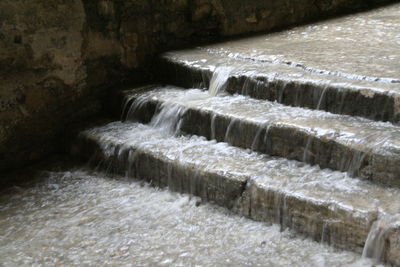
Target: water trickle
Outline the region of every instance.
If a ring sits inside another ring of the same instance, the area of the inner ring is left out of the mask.
[[[251,148],[251,150],[256,151],[257,151],[259,147],[260,139],[259,141],[262,131],[263,133],[264,127],[260,127],[257,131],[252,143]]]
[[[326,243],[330,244],[331,243],[330,238],[330,234],[328,230],[329,229],[328,224],[328,222],[324,222],[322,228],[321,239],[321,243]],[[329,238],[326,238],[327,237]]]
[[[324,99],[326,92],[328,88],[328,85],[325,85],[320,96],[316,109],[319,110],[321,107],[321,105]]]
[[[302,161],[306,163],[310,163],[311,158],[310,157],[311,152],[310,148],[312,144],[312,141],[314,137],[311,134],[307,139],[306,145],[303,152]]]
[[[227,82],[233,69],[232,67],[227,67],[223,66],[221,67],[217,67],[214,72],[211,79],[209,89],[209,93],[211,96],[215,96],[219,95],[223,93],[227,85]]]
[[[268,124],[266,130],[264,137],[264,139],[265,151],[268,153],[273,152],[269,150],[272,150],[272,139],[269,140],[270,136],[269,137],[271,126],[272,128],[272,124]]]
[[[201,74],[201,80],[200,84],[198,88],[208,88],[212,75],[210,72],[206,71],[202,71]]]
[[[277,193],[279,194],[275,194],[274,199],[275,207],[275,223],[276,223],[281,226],[281,231],[286,230],[284,229],[290,228],[290,217],[288,212],[287,201],[287,195],[283,193]]]
[[[126,117],[121,119],[124,120],[131,120],[135,119],[135,115],[137,111],[141,109],[148,101],[147,97],[141,96],[137,97],[129,107],[128,109],[128,106],[129,102],[134,98],[134,96],[132,97],[127,97],[126,100],[126,105],[125,109],[127,109],[127,111],[125,116]],[[125,111],[122,115],[123,116],[124,116]]]
[[[215,140],[216,138],[216,130],[215,126],[216,128],[215,122],[216,118],[216,114],[213,114],[211,118],[211,140]]]
[[[231,143],[232,140],[231,139],[232,131],[234,125],[236,125],[234,124],[240,120],[236,119],[232,119],[229,124],[226,130],[225,137],[224,136],[224,141],[228,143]]]
[[[371,258],[378,262],[382,260],[384,256],[384,251],[386,243],[386,239],[389,232],[393,229],[400,226],[400,215],[388,215],[381,218],[376,221],[372,225],[365,244],[362,255],[363,258]]]
[[[134,162],[136,162],[136,158],[137,152],[139,150],[129,150],[128,159],[128,166],[127,166],[125,175],[128,177],[134,177],[135,175],[134,169],[135,170],[134,166]]]
[[[358,176],[359,172],[361,168],[366,155],[364,152],[360,151],[355,151],[357,152],[354,152],[353,156],[350,162],[349,166],[347,170],[348,174],[353,177]]]
[[[284,93],[287,86],[288,81],[287,83],[287,81],[284,81],[280,82],[281,87],[279,91],[279,95],[278,100],[279,103],[283,103],[284,97]]]
[[[256,77],[253,73],[249,72],[244,75],[249,75],[245,77],[245,80],[241,89],[240,94],[246,96],[255,96],[259,94],[265,86],[263,82],[259,80],[258,81]]]
[[[149,124],[153,127],[158,128],[161,130],[174,135],[178,134],[180,130],[183,116],[187,109],[179,105],[166,102],[161,105],[157,114],[154,115]]]
[[[341,97],[338,113],[340,114],[344,114],[345,104],[345,100],[348,93],[348,91],[346,90],[341,89],[343,88],[339,88],[339,92],[337,93],[340,93]]]
[[[121,121],[124,121],[127,117],[128,114],[131,107],[131,106],[128,105],[133,101],[134,97],[135,96],[128,96],[126,97],[125,97],[122,108],[121,119],[120,117]],[[129,110],[128,108],[129,106]]]
[[[247,76],[241,90],[241,94],[246,96],[249,95],[250,92],[254,91],[253,87],[254,87],[252,80],[253,79],[250,75],[248,78]]]
[[[362,256],[366,258],[372,258],[378,261],[381,260],[384,247],[385,239],[385,227],[384,229],[385,224],[381,221],[377,221],[375,222],[374,222],[369,233],[363,252]]]

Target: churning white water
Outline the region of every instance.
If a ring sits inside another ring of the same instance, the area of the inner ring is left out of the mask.
[[[90,173],[83,169],[70,172],[59,172],[43,174],[40,182],[3,192],[0,198],[0,261],[2,266],[68,266],[72,265],[87,266],[258,266],[371,266],[372,262],[357,255],[349,252],[336,251],[326,246],[296,237],[290,231],[280,232],[279,226],[267,226],[235,215],[225,209],[201,202],[198,198],[149,187],[145,184],[119,177],[109,177],[101,173]]]

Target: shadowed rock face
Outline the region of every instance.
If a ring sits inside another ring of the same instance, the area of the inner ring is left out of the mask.
[[[0,169],[11,168],[39,158],[43,155],[54,150],[56,140],[62,141],[60,134],[68,123],[97,110],[97,103],[92,100],[88,106],[87,99],[89,93],[86,86],[86,67],[82,59],[82,44],[84,39],[82,32],[85,21],[85,15],[83,5],[80,1],[11,1],[5,0],[0,3],[0,108]]]
[[[94,1],[84,0],[56,0],[52,1],[34,0],[2,0],[0,7],[0,170],[9,169],[37,159],[50,152],[58,149],[71,124],[97,113],[100,109],[100,98],[104,92],[103,88],[109,88],[118,84],[145,80],[149,75],[146,70],[153,55],[160,51],[201,41],[211,41],[221,37],[272,29],[329,15],[351,11],[387,1],[379,0],[367,1],[262,1],[194,0],[168,1],[132,0],[125,1],[109,0]]]

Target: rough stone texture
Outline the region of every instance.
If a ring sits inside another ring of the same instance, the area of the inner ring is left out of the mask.
[[[2,0],[0,6],[0,170],[9,169],[37,159],[57,149],[62,141],[59,136],[68,136],[67,131],[73,123],[94,114],[100,110],[99,100],[104,90],[120,83],[136,82],[144,80],[150,75],[146,70],[153,55],[164,50],[203,41],[215,40],[221,37],[272,29],[329,15],[351,11],[387,1],[383,0],[364,1],[352,0],[331,1],[327,0],[248,1],[216,0],[169,0],[165,1],[143,0],[101,0],[97,1],[83,0]]]
[[[89,95],[86,85],[86,68],[82,59],[82,49],[83,37],[81,33],[85,22],[84,8],[81,2],[62,0],[50,1],[6,0],[0,2],[0,142],[0,170],[15,167],[28,161],[35,160],[54,150],[56,140],[62,142],[61,138],[70,123],[96,109],[96,102],[91,102],[89,106],[84,100]]]

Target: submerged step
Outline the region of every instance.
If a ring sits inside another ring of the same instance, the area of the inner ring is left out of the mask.
[[[269,60],[257,60],[238,54],[229,53],[224,51],[221,44],[221,50],[217,48],[201,48],[182,51],[168,52],[161,56],[158,72],[165,82],[188,88],[209,87],[212,79],[219,79],[219,83],[224,83],[223,89],[230,94],[241,94],[255,98],[278,102],[286,105],[303,107],[328,111],[333,113],[359,116],[374,120],[391,122],[396,124],[400,123],[400,80],[391,80],[375,78],[355,79],[345,76],[336,76],[322,71],[318,72],[312,72],[291,64],[282,64]]]
[[[399,220],[393,220],[376,228],[377,238],[369,237],[370,228],[380,222],[384,222],[383,218],[391,218],[400,211],[400,193],[398,189],[381,187],[362,180],[348,178],[346,173],[326,170],[281,158],[272,157],[198,137],[174,137],[158,128],[137,123],[128,123],[114,122],[102,127],[94,128],[81,133],[79,142],[80,151],[88,156],[93,154],[112,170],[149,181],[159,186],[167,186],[176,191],[190,193],[215,202],[256,220],[279,223],[284,227],[290,227],[301,233],[311,236],[314,240],[327,242],[337,247],[362,252],[367,237],[370,243],[368,247],[373,247],[377,244],[382,244],[381,254],[375,256],[394,264],[399,264],[400,243]],[[374,255],[375,250],[365,252],[367,256]]]
[[[222,96],[212,97],[207,92],[196,89],[184,90],[174,87],[161,87],[142,93],[131,91],[126,92],[128,103],[135,101],[126,111],[128,119],[138,119],[146,123],[152,115],[157,112],[172,113],[176,121],[175,127],[185,133],[204,136],[209,139],[214,139],[227,142],[232,145],[257,151],[271,155],[275,155],[318,165],[323,168],[345,171],[352,175],[393,186],[400,186],[400,127],[387,123],[371,121],[363,118],[335,114],[292,107],[242,96]]]

